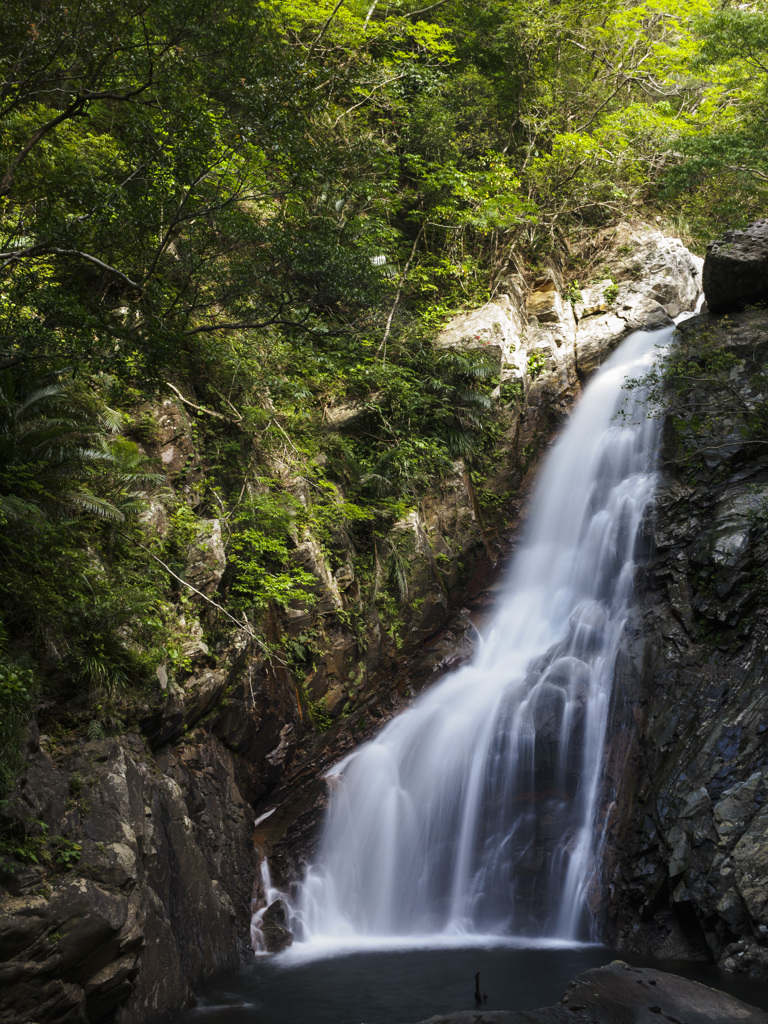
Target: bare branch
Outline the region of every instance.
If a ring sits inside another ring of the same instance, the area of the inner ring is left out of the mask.
[[[193,409],[213,417],[218,418],[227,422],[237,422],[230,417],[212,410],[207,409],[196,404],[186,398],[171,382],[165,381],[166,385],[175,393],[184,404]]]
[[[409,13],[404,16],[408,17],[413,17],[421,15],[427,13],[440,6],[447,1],[445,0],[436,0],[438,1],[425,8],[420,9]]]
[[[383,338],[377,351],[377,355],[383,350],[383,362],[386,362],[386,345],[390,333],[392,321],[401,296],[402,288],[411,264],[414,258],[418,244],[424,232],[426,225],[425,221],[421,226],[415,240],[410,254],[399,280],[395,300],[389,314],[387,321]]]
[[[336,14],[345,1],[346,0],[338,0],[335,7],[322,27],[316,38],[313,41],[308,50],[308,57],[314,48],[322,39]]]
[[[21,250],[0,252],[0,258],[5,261],[0,269],[20,260],[50,255],[76,256],[89,262],[120,279],[132,289],[139,292],[143,291],[142,285],[134,281],[121,271],[92,255],[76,249],[63,249],[42,243]]]

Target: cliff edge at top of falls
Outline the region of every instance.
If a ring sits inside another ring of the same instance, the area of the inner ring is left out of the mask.
[[[499,339],[499,389],[492,399],[499,446],[481,491],[459,459],[452,473],[431,484],[414,510],[395,524],[386,540],[405,568],[407,589],[396,623],[363,602],[360,562],[349,534],[339,527],[333,541],[343,558],[334,563],[316,536],[295,536],[290,554],[314,580],[313,603],[268,611],[262,640],[272,643],[311,634],[319,638],[307,675],[264,657],[247,631],[231,631],[214,651],[203,639],[204,604],[190,601],[179,624],[187,667],[178,678],[159,666],[157,695],[135,710],[136,732],[99,740],[59,727],[31,728],[16,786],[0,809],[0,1024],[142,1024],[190,1000],[192,990],[214,974],[233,969],[248,951],[251,897],[261,897],[253,818],[269,813],[255,837],[270,853],[278,883],[291,881],[313,843],[327,794],[321,771],[376,730],[419,689],[471,654],[472,625],[462,609],[474,599],[481,613],[495,562],[509,551],[535,467],[588,375],[629,331],[647,322],[662,323],[696,299],[701,263],[678,242],[650,229],[624,226],[596,235],[584,260],[596,281],[568,301],[561,267],[554,264],[530,274],[512,266],[497,301],[479,311],[472,323],[450,325],[438,344],[490,348]],[[166,469],[169,488],[180,488],[191,501],[204,473],[190,419],[180,403],[167,398],[141,412],[154,423],[144,447]],[[198,520],[179,559],[205,596],[220,601],[227,574],[219,520]],[[301,503],[312,477],[274,465],[286,492]],[[146,528],[163,538],[169,528],[165,509],[154,502],[146,512]],[[329,414],[327,430],[357,429],[359,421]]]
[[[682,324],[656,395],[666,415],[661,463],[664,476],[646,534],[651,556],[639,580],[639,599],[619,662],[610,765],[623,779],[620,794],[605,792],[606,801],[616,800],[607,840],[606,882],[610,892],[609,944],[657,956],[714,958],[722,969],[768,977],[768,406],[768,310],[763,305],[720,317],[705,313]]]

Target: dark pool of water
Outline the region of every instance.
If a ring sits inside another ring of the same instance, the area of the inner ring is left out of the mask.
[[[487,1009],[531,1009],[559,1002],[569,980],[585,970],[608,963],[618,955],[600,946],[568,948],[475,948],[419,949],[346,953],[302,962],[293,956],[261,957],[236,975],[209,987],[200,995],[198,1007],[179,1016],[177,1024],[317,1024],[397,1024],[420,1021],[438,1013],[475,1009],[474,974],[481,971],[481,988],[488,993]],[[652,966],[690,977],[768,1010],[768,985],[727,976],[706,965],[661,964],[655,961]],[[622,954],[618,957],[644,967],[652,964]]]

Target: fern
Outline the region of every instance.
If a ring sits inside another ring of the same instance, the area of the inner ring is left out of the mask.
[[[87,730],[87,737],[89,741],[96,741],[104,738],[106,734],[102,724],[97,718],[90,721]]]

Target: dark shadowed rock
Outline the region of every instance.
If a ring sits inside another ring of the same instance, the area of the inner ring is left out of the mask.
[[[49,834],[70,856],[70,861],[37,876],[0,864],[0,1023],[5,1024],[66,1024],[73,1022],[104,1024],[120,1019],[121,1024],[138,1024],[171,1007],[180,1008],[191,998],[191,989],[216,974],[234,969],[250,950],[250,903],[256,865],[251,838],[253,815],[238,789],[234,757],[213,737],[201,735],[151,761],[137,736],[88,742],[63,757],[56,766],[43,750],[36,750],[11,797],[15,805],[50,817]]]
[[[768,219],[751,223],[744,231],[729,231],[708,246],[703,272],[703,285],[708,308],[712,313],[721,313],[741,308],[746,305],[768,300]]]
[[[282,899],[278,899],[271,904],[264,913],[261,924],[261,931],[264,948],[267,952],[273,953],[280,952],[292,944],[293,936],[287,926],[287,910],[286,905]]]
[[[605,778],[621,777],[614,815],[606,832],[604,877],[610,880],[611,901],[605,940],[614,947],[666,958],[715,959],[720,969],[768,978],[768,603],[766,596],[768,556],[768,452],[764,426],[752,420],[750,409],[762,409],[768,354],[768,309],[736,311],[727,318],[704,315],[680,325],[681,338],[733,359],[725,387],[709,388],[706,380],[688,387],[678,421],[666,426],[664,460],[666,476],[657,493],[653,517],[646,524],[651,555],[640,576],[637,605],[627,625],[623,653],[617,666],[611,764]],[[696,443],[699,463],[692,469],[684,460]]]
[[[657,1024],[665,1020],[683,1024],[768,1024],[768,1014],[725,993],[675,975],[651,969],[633,968],[619,960],[609,965],[586,972],[570,983],[560,1004],[531,1011],[502,1011],[482,1010],[435,1016],[420,1024],[574,1024]]]

